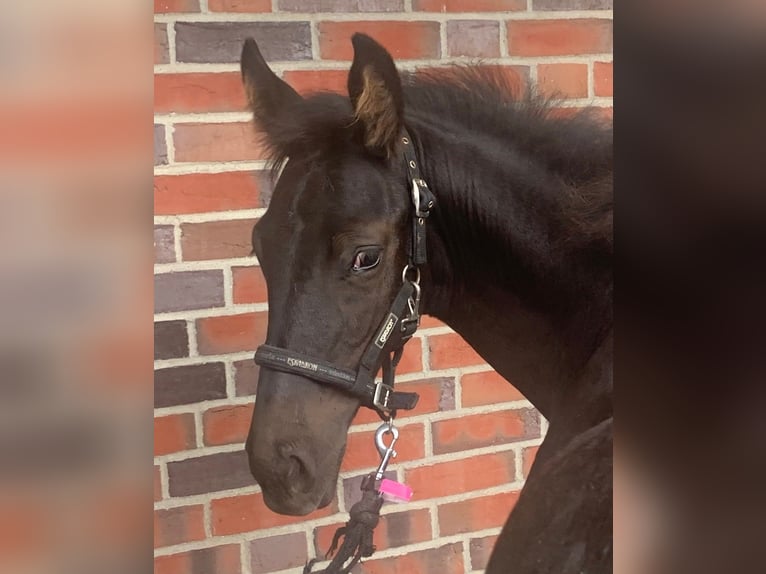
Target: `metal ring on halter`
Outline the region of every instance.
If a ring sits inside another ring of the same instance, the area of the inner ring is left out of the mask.
[[[404,268],[402,274],[402,279],[403,283],[408,281],[407,274],[414,269],[415,273],[415,279],[409,281],[414,285],[419,288],[420,278],[421,278],[419,266],[408,264]]]

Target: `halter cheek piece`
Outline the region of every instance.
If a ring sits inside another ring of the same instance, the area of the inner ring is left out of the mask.
[[[394,391],[395,371],[406,343],[413,335],[419,326],[420,280],[419,266],[427,262],[426,237],[425,223],[435,203],[435,198],[422,178],[418,167],[411,137],[405,129],[400,140],[409,183],[411,187],[410,194],[413,207],[412,224],[408,262],[402,273],[402,285],[397,295],[364,353],[356,371],[340,368],[326,362],[293,351],[264,344],[257,349],[254,359],[259,366],[283,372],[300,375],[316,382],[334,387],[359,399],[364,406],[374,409],[384,418],[392,416],[400,409],[409,410],[415,407],[419,397],[417,393]],[[382,366],[383,372],[382,382],[376,383],[375,376]]]

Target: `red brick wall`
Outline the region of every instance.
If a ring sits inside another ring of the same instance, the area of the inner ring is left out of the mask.
[[[264,279],[249,252],[250,229],[267,204],[269,192],[262,152],[255,142],[244,105],[237,62],[244,36],[255,35],[272,67],[299,90],[344,89],[352,31],[367,31],[386,45],[403,68],[482,58],[483,62],[515,66],[522,76],[566,97],[565,106],[597,105],[611,113],[611,0],[155,0],[155,407],[155,573],[221,574],[299,572],[305,560],[326,549],[332,532],[358,495],[358,480],[378,462],[371,440],[377,417],[361,412],[351,430],[336,503],[302,520],[270,513],[248,471],[242,446],[252,410],[257,372],[252,362],[253,349],[263,340],[267,319]],[[391,468],[417,492],[408,506],[385,505],[385,516],[375,535],[379,553],[362,568],[367,573],[458,573],[482,571],[493,542],[514,503],[546,424],[513,387],[503,382],[455,333],[429,318],[407,349],[401,370],[403,387],[422,393],[417,411],[402,417],[400,456]]]

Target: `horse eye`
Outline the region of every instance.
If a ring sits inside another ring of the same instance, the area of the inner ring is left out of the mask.
[[[369,270],[375,267],[379,264],[381,257],[381,250],[376,248],[372,249],[366,249],[358,251],[354,257],[352,268],[352,270],[356,272]]]

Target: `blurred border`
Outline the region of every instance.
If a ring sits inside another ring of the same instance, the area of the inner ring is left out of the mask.
[[[3,4],[0,24],[0,572],[26,573],[49,572],[148,572],[152,558],[152,184],[152,12],[148,3],[123,0],[61,2],[33,0]]]
[[[615,492],[615,571],[621,574],[762,572],[766,557],[763,540],[766,500],[761,491],[766,481],[766,305],[766,187],[763,174],[766,126],[766,3],[740,0],[724,3],[650,0],[640,3],[621,3],[615,12],[615,105],[617,285]]]

